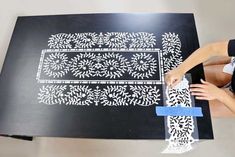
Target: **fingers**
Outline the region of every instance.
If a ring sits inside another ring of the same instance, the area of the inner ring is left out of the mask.
[[[179,79],[176,79],[172,82],[171,87],[175,87],[180,81]]]
[[[205,85],[201,84],[192,84],[191,83],[190,88],[205,88]]]
[[[171,72],[169,72],[165,74],[165,81],[167,85],[167,86],[172,87],[176,86],[179,82],[180,82],[181,78],[175,74],[173,76]],[[205,88],[205,85],[210,85],[210,83],[205,81],[202,79],[200,79],[200,80],[202,84],[191,84],[190,87],[192,88],[196,88],[194,87],[199,88]]]
[[[170,78],[170,79],[166,81],[168,87],[169,86],[171,88],[175,87],[180,81],[180,79],[178,79]]]
[[[196,99],[201,100],[211,100],[207,97],[202,97],[204,96],[201,97],[197,96]]]
[[[205,81],[202,79],[200,79],[201,83],[206,84],[210,84],[210,83]]]
[[[173,79],[169,73],[166,73],[165,77],[165,81],[167,85],[167,86],[171,86],[171,85],[173,81]]]
[[[207,82],[202,79],[200,79],[201,83],[204,83]]]
[[[171,76],[173,75],[167,73],[165,77],[165,81],[168,87],[169,86],[171,88],[176,86],[180,81],[181,79],[175,76]]]
[[[170,76],[166,75],[165,79],[165,83],[166,81],[167,86],[171,86],[171,85],[173,81],[173,80]]]
[[[181,80],[184,74],[177,68],[173,69],[169,71],[165,74],[165,81],[167,85],[167,86],[172,87],[176,86]]]
[[[209,96],[207,92],[206,94],[206,91],[204,89],[200,88],[193,88],[195,89],[190,89],[192,95],[195,96],[196,99],[201,100],[209,100]]]
[[[192,95],[197,96],[208,96],[208,93],[202,92],[191,92]]]
[[[190,91],[192,95],[197,96],[201,96],[199,97],[204,96],[202,97],[207,96],[208,92],[207,94],[206,86],[202,84],[191,84],[190,87]]]
[[[205,81],[202,79],[200,79],[200,80],[202,84],[191,84],[190,87],[190,91],[193,96],[195,96],[196,99],[201,100],[211,100],[210,95],[209,95],[207,90],[208,86],[210,83]]]
[[[198,92],[202,93],[206,93],[206,90],[203,88],[190,88],[190,91],[193,93],[197,93]]]

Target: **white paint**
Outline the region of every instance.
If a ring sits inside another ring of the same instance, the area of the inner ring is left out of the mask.
[[[53,53],[55,54],[51,54],[46,58],[45,58],[42,69],[43,69],[43,72],[50,77],[56,78],[63,77],[69,70],[70,64],[69,66],[68,59],[68,58],[66,54],[62,53]]]
[[[163,55],[164,71],[165,73],[172,69],[176,67],[183,62],[183,59],[181,55],[181,42],[179,38],[178,34],[173,33],[169,32],[170,33],[164,33],[166,34],[162,35],[162,39]]]
[[[93,105],[98,106],[99,104],[102,106],[136,106],[136,105],[145,107],[158,104],[160,100],[160,94],[159,90],[156,86],[152,85],[107,85],[101,90],[99,83],[95,88],[91,88],[89,85],[43,85],[39,90],[38,97],[39,103],[50,105],[64,105],[62,104],[71,105],[76,105],[80,106],[80,105],[84,106],[84,105],[88,106]],[[128,92],[127,87],[131,89]]]
[[[97,46],[102,47],[106,46],[110,48],[153,48],[156,43],[156,38],[153,34],[145,32],[135,32],[130,33],[124,32],[110,32],[104,33],[100,32],[99,35],[93,32],[86,32],[82,33],[76,33],[72,34],[60,33],[52,35],[49,39],[48,44],[48,45],[50,49],[69,49],[73,48],[77,49],[81,48],[84,49],[91,48]],[[74,44],[75,46],[72,45]]]
[[[130,62],[131,62],[129,70],[129,73],[136,79],[140,79],[151,78],[157,71],[157,63],[156,59],[152,57],[152,55],[144,53],[135,53],[137,54],[133,54],[133,55]]]
[[[65,92],[66,101],[66,105],[79,105],[84,106],[84,105],[88,106],[92,104],[93,102],[94,97],[92,89],[87,86],[83,85],[69,85],[69,90],[66,94]]]
[[[115,86],[107,86],[101,93],[100,99],[100,103],[104,106],[129,106],[128,99],[130,95],[129,94],[126,89],[127,86],[126,85],[122,86],[118,86],[114,85]]]
[[[148,106],[155,105],[159,104],[160,96],[159,88],[158,90],[156,87],[157,86],[136,86],[130,85],[130,89],[133,93],[130,98],[130,100],[129,102],[135,106],[135,105],[144,106]]]
[[[67,85],[44,85],[46,86],[42,86],[39,90],[38,97],[39,103],[42,103],[50,105],[58,104],[62,104],[66,102],[66,99],[64,95],[65,91],[67,87]]]

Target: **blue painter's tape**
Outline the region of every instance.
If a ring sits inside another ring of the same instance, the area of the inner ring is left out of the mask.
[[[163,106],[156,106],[156,112],[157,116],[188,116],[199,117],[203,117],[202,110],[202,108],[200,107],[182,107],[179,105],[175,107]]]

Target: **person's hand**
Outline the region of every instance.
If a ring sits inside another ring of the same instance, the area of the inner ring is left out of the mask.
[[[171,70],[165,74],[165,81],[167,85],[167,86],[172,87],[173,87],[179,83],[182,79],[184,75],[184,73],[180,70],[177,68],[172,70]]]
[[[203,100],[212,100],[217,99],[222,95],[220,94],[224,91],[223,90],[212,84],[201,79],[201,83],[203,84],[191,84],[190,86],[190,90],[192,95],[196,96],[196,99]]]

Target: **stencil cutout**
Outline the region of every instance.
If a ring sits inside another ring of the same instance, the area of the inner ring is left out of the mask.
[[[167,124],[168,132],[170,136],[167,140],[169,143],[168,147],[162,152],[165,153],[183,153],[188,151],[192,149],[192,148],[191,144],[195,142],[196,141],[193,137],[192,135],[195,130],[194,124],[194,120],[192,116],[167,116]],[[181,105],[183,107],[192,107],[192,103],[189,88],[189,83],[187,79],[183,77],[183,80],[173,88],[166,87],[166,95],[167,99],[166,102],[167,106],[176,107],[177,105]]]

